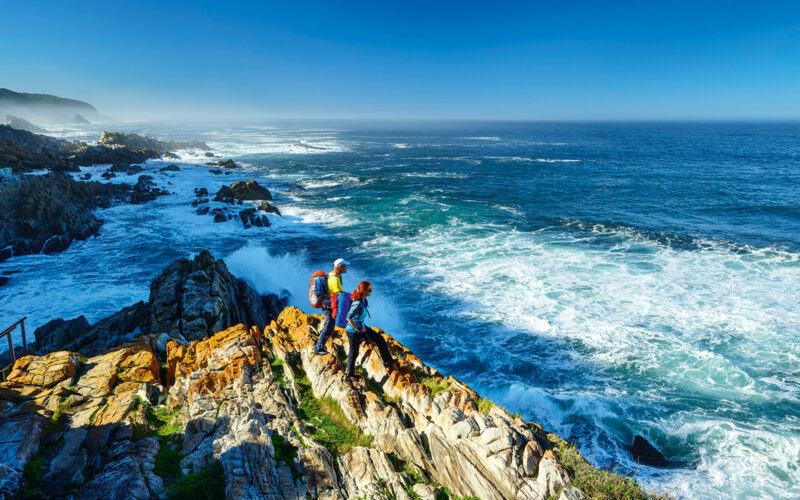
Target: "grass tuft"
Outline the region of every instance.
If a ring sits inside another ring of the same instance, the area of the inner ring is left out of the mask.
[[[225,493],[226,479],[224,469],[219,461],[215,461],[196,474],[190,474],[177,480],[173,485],[168,488],[166,495],[167,500],[216,500],[225,497]]]
[[[313,439],[321,443],[335,456],[342,454],[357,446],[370,447],[372,438],[362,433],[360,429],[349,421],[334,398],[327,396],[320,400],[314,396],[310,381],[300,367],[294,367],[299,395],[297,414],[300,419],[306,422],[312,433]]]
[[[649,494],[633,478],[615,471],[606,471],[598,469],[589,463],[578,450],[575,445],[564,440],[553,434],[543,432],[533,426],[532,428],[538,435],[544,435],[552,445],[559,462],[569,473],[572,480],[572,486],[579,488],[590,498],[601,500],[670,500],[669,496],[661,494]]]

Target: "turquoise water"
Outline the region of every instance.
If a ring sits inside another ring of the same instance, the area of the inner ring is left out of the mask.
[[[207,247],[264,292],[284,288],[303,309],[310,310],[304,295],[310,273],[343,256],[353,263],[345,285],[367,278],[374,282],[373,318],[432,365],[467,382],[505,406],[575,442],[595,465],[634,473],[643,484],[687,498],[795,498],[800,496],[800,425],[800,172],[799,124],[698,124],[322,123],[301,127],[296,123],[273,127],[211,126],[180,129],[144,124],[129,127],[163,136],[200,138],[239,161],[245,170],[219,177],[191,165],[161,178],[174,195],[144,207],[116,207],[102,211],[104,233],[57,256],[30,256],[0,264],[0,270],[21,269],[0,297],[3,324],[19,314],[32,314],[35,322],[88,312],[92,321],[146,296],[148,282],[170,260]],[[195,215],[189,205],[195,186],[213,189],[241,178],[256,178],[271,188],[285,217],[268,230],[248,230]],[[646,436],[673,464],[668,468],[637,467],[627,449],[636,433]],[[88,128],[60,131],[63,136],[96,138],[99,130]],[[310,150],[295,144],[300,140],[327,150]]]

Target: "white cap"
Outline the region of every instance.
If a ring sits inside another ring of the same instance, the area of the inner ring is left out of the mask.
[[[338,267],[343,265],[345,266],[349,265],[349,262],[341,258],[338,258],[334,263],[334,267]]]

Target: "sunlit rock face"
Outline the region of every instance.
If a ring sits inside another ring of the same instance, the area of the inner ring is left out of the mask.
[[[148,315],[125,309],[105,323],[108,333],[113,325],[139,321],[149,332],[99,351],[97,338],[83,345],[94,351],[67,350],[19,358],[0,390],[0,433],[5,441],[0,454],[0,492],[5,495],[41,493],[58,497],[73,494],[78,498],[157,498],[189,490],[230,498],[288,499],[315,498],[435,498],[445,492],[484,499],[545,499],[565,492],[579,499],[580,491],[567,487],[571,481],[535,424],[527,423],[484,400],[458,379],[444,377],[387,334],[383,335],[398,363],[386,369],[375,346],[362,344],[356,363],[364,380],[347,381],[343,364],[348,340],[340,328],[328,342],[329,355],[313,354],[321,319],[288,306],[274,320],[254,306],[245,313],[242,299],[208,300],[240,292],[235,278],[206,252],[191,261],[181,260],[168,267],[152,284]],[[249,314],[248,323],[235,322]]]

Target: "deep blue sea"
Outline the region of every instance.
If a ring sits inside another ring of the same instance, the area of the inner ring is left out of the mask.
[[[173,195],[144,206],[120,206],[98,211],[105,221],[100,236],[74,245],[64,254],[27,256],[0,263],[0,273],[19,270],[0,292],[0,326],[27,315],[32,329],[52,318],[84,315],[92,322],[148,295],[149,283],[170,261],[208,248],[262,292],[284,290],[306,312],[308,277],[317,269],[329,270],[339,256],[353,263],[344,280],[347,288],[369,278],[376,292],[371,302],[375,323],[405,343],[430,365],[465,381],[502,405],[577,443],[586,457],[600,467],[634,473],[647,488],[685,498],[799,498],[800,490],[800,123],[647,123],[291,122],[271,125],[160,125],[144,123],[52,129],[53,135],[96,141],[102,128],[142,131],[163,138],[199,138],[244,167],[228,175],[213,175],[188,154],[179,161],[182,171],[153,174]],[[245,229],[235,221],[219,224],[193,212],[194,187],[216,191],[223,183],[252,178],[271,188],[284,218],[270,216],[273,227]],[[628,450],[635,434],[642,434],[671,460],[668,468],[637,467]],[[104,167],[83,169],[98,178]],[[151,161],[146,168],[156,170],[164,163]]]

